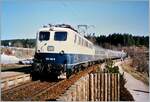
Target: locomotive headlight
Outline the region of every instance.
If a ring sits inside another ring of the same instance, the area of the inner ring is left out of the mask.
[[[54,46],[47,46],[47,51],[54,51]]]

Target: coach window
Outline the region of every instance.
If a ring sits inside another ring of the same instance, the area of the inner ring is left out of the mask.
[[[77,36],[77,41],[79,46],[79,36]]]
[[[75,34],[74,44],[75,43],[77,42],[77,35]]]
[[[83,43],[84,47],[85,45],[85,40]]]
[[[54,39],[56,41],[65,41],[67,38],[67,32],[55,32]]]
[[[89,45],[92,50],[92,45],[91,44]]]
[[[84,45],[84,39],[82,39],[83,41],[82,42],[83,47]]]
[[[81,38],[79,36],[79,46],[81,43]]]
[[[86,46],[88,47],[88,42],[86,42]]]
[[[89,47],[88,45],[89,45],[88,41],[86,46]]]
[[[40,33],[39,31],[39,39],[40,41],[44,41],[45,39],[45,41],[49,40],[50,36],[50,32],[45,32],[41,31]]]

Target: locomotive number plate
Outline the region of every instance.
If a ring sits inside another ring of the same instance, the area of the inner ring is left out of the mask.
[[[55,61],[55,58],[45,58],[46,60]]]

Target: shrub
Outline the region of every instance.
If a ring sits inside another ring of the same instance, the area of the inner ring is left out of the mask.
[[[106,67],[105,72],[112,73],[119,73],[119,67],[118,66],[114,66],[114,62],[111,60],[107,60],[106,62],[105,69]]]

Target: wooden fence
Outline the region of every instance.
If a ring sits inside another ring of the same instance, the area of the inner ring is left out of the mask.
[[[93,73],[81,78],[73,85],[63,94],[56,100],[63,101],[119,101],[120,99],[120,78],[119,74],[115,73],[102,73],[96,72],[98,73]]]

